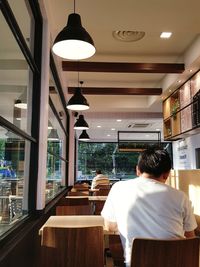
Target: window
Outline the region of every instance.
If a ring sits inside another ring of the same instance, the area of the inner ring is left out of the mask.
[[[96,169],[101,169],[102,173],[107,175],[111,180],[122,180],[131,179],[136,177],[136,170],[135,168],[137,164],[138,158],[140,152],[123,152],[119,151],[118,147],[118,143],[106,143],[78,142],[78,151],[77,176],[76,174],[77,180],[91,180],[95,175]],[[170,142],[162,142],[161,147],[165,149],[172,155],[172,146]]]
[[[126,153],[118,152],[118,147],[117,143],[89,143],[79,142],[78,147],[78,171],[77,180],[88,180],[92,179],[95,175],[95,170],[100,169],[104,174],[108,175],[110,179],[119,180],[130,179],[136,177],[135,170],[135,166],[136,166],[139,153],[137,152],[132,152]]]
[[[47,156],[47,166],[46,187],[46,201],[50,200],[51,199],[60,192],[65,184],[65,165],[66,163],[63,157],[65,157],[65,151],[64,147],[65,143],[65,135],[56,118],[53,112],[49,106],[49,118],[48,135]]]
[[[30,142],[25,140],[19,136],[10,131],[9,131],[2,127],[0,127],[1,138],[0,139],[0,230],[6,230],[10,228],[15,221],[27,214],[27,197],[28,175],[27,170],[29,154],[29,150]]]
[[[51,66],[54,71],[50,73],[49,92],[49,105],[48,128],[47,161],[46,189],[46,202],[47,202],[56,196],[63,188],[66,184],[66,175],[67,155],[66,142],[68,138],[66,138],[67,134],[66,130],[67,120],[67,115],[64,109],[63,102],[58,89],[59,83],[56,77],[53,61],[53,59],[51,56]]]
[[[16,223],[32,212],[36,204],[35,190],[37,183],[38,131],[40,111],[39,107],[41,63],[40,57],[42,40],[41,36],[42,22],[37,4],[30,1],[20,1],[9,0],[0,2],[0,25],[2,36],[0,47],[0,235],[4,234],[8,231],[15,227]],[[34,42],[37,42],[37,47],[34,46]],[[21,15],[23,9],[23,17]],[[34,20],[37,16],[37,21]]]

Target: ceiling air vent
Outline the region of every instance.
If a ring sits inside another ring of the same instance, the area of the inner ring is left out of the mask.
[[[128,128],[145,128],[151,125],[148,123],[132,123],[134,124],[130,124],[129,123]]]

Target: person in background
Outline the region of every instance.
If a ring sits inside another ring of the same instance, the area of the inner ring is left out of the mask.
[[[91,186],[91,189],[95,189],[97,185],[102,185],[100,184],[109,185],[110,183],[110,181],[108,177],[102,174],[101,170],[99,169],[97,169],[96,172],[96,176],[93,178]]]
[[[110,231],[119,231],[124,251],[126,266],[130,266],[130,258],[132,242],[135,237],[161,239],[170,239],[191,237],[195,236],[194,231],[197,225],[189,199],[184,192],[175,189],[165,183],[170,172],[171,166],[171,162],[169,154],[165,150],[149,149],[151,150],[146,150],[140,154],[137,166],[139,177],[131,180],[118,182],[113,185],[101,213],[104,218],[105,228]]]

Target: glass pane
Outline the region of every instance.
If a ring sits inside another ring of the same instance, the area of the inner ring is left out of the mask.
[[[62,185],[66,184],[65,183],[65,166],[66,164],[64,160],[66,155],[65,150],[65,134],[53,112],[49,106],[48,134],[48,141],[47,148],[48,152],[47,159],[47,167],[46,188],[46,201],[50,200],[51,199],[62,189]]]
[[[122,180],[131,179],[136,177],[136,169],[135,169],[138,160],[139,152],[120,152],[117,143],[89,143],[79,142],[78,147],[78,158],[77,175],[77,180],[92,180],[95,175],[96,169],[101,169],[102,173],[109,177],[110,180]],[[166,142],[162,142],[161,145],[164,148],[172,155],[171,147],[172,147],[171,143]]]
[[[21,129],[30,134],[31,116],[31,109],[32,83],[32,72],[29,68],[27,63],[10,30],[4,18],[0,12],[0,26],[2,33],[3,38],[1,39],[0,46],[0,115]]]
[[[28,46],[33,56],[34,49],[33,44],[34,46],[34,28],[35,26],[34,19],[31,12],[28,1],[24,0],[8,0],[10,6],[13,12],[21,31]],[[22,15],[23,13],[23,17]]]
[[[48,130],[48,148],[50,148],[51,149],[51,153],[55,153],[58,156],[65,158],[65,152],[64,148],[65,134],[59,123],[52,110],[49,107],[49,111]],[[52,144],[55,143],[57,144],[57,147],[53,146],[53,152],[50,145],[51,144]]]
[[[67,119],[66,114],[64,111],[64,109],[59,95],[54,81],[50,72],[50,84],[49,91],[50,97],[59,115],[65,130],[66,130],[66,123]]]
[[[0,235],[12,227],[15,222],[24,217],[27,213],[27,194],[28,190],[27,189],[28,183],[27,179],[28,175],[28,160],[30,148],[30,143],[26,141],[12,132],[0,127]]]
[[[57,195],[63,187],[62,186],[62,178],[63,172],[62,170],[65,164],[66,163],[59,158],[56,157],[56,156],[49,153],[48,152],[47,159],[47,171],[46,190],[46,201],[47,201],[55,197],[55,195]]]

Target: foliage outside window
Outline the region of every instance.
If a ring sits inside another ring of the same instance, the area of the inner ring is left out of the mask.
[[[77,176],[77,180],[91,180],[95,175],[96,169],[101,169],[102,173],[107,175],[111,180],[122,180],[131,179],[136,177],[136,168],[135,170],[137,164],[138,158],[140,152],[133,151],[131,152],[121,152],[118,147],[118,143],[108,143],[78,142],[78,153]],[[162,149],[166,149],[172,158],[172,146],[170,142],[161,142],[160,146]]]
[[[108,175],[110,179],[118,180],[131,179],[136,177],[135,171],[135,167],[137,163],[139,152],[133,152],[123,153],[118,151],[118,147],[117,143],[89,143],[79,142],[78,147],[78,171],[77,180],[88,180],[92,179],[95,175],[95,169],[101,169],[104,174]]]

